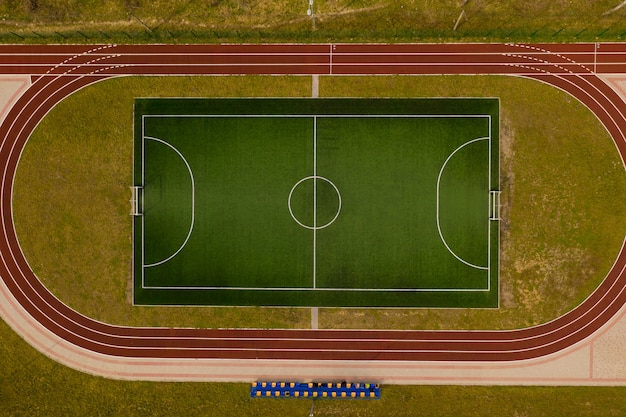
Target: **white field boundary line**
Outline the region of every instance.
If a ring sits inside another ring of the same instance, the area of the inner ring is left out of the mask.
[[[440,239],[452,256],[462,263],[472,268],[489,271],[489,254],[488,256],[487,267],[476,265],[463,259],[451,249],[443,235],[440,222],[440,184],[442,176],[448,163],[457,152],[472,144],[485,140],[490,141],[490,136],[486,137],[482,137],[467,141],[455,149],[446,159],[442,165],[437,178],[436,195],[436,223]],[[489,252],[489,242],[490,238],[489,227],[488,230],[488,243],[487,247]],[[489,221],[487,225],[491,225]]]
[[[265,114],[206,114],[186,115],[164,114],[158,114],[154,115],[144,115],[145,118],[315,118],[313,117],[322,118],[483,118],[487,119],[491,116],[488,114],[461,114],[457,115],[449,114],[405,114],[378,114],[374,115],[370,114],[348,114],[344,115],[330,114],[287,114],[283,115]],[[307,101],[312,99],[303,99]],[[217,100],[222,100],[218,98]]]
[[[492,269],[491,244],[491,229],[492,221],[489,217],[489,202],[491,191],[493,190],[492,185],[493,174],[492,157],[493,136],[492,133],[493,126],[492,124],[493,120],[489,116],[488,129],[488,171],[487,176],[488,190],[487,205],[488,209],[487,218],[488,216],[487,237],[487,275],[488,273],[487,286],[488,290],[491,291],[491,283],[493,271]],[[499,148],[500,150],[500,132],[498,131],[498,170],[497,174],[498,186],[498,192],[501,184],[500,179]],[[497,259],[499,263],[500,253],[499,234],[501,229],[501,221],[497,225],[498,236],[497,253]],[[500,295],[499,291],[500,285],[498,285],[497,306],[499,309]],[[498,118],[500,118],[500,101],[498,98]],[[499,282],[499,267],[496,266],[496,271]],[[498,123],[498,130],[500,125]]]
[[[153,286],[145,285],[144,269],[142,267],[142,289],[153,290],[228,290],[251,291],[318,291],[373,292],[400,292],[404,293],[413,292],[491,292],[491,271],[489,267],[482,267],[466,264],[471,267],[487,271],[487,284],[485,288],[339,288],[317,287],[316,282],[316,275],[313,276],[313,287],[241,287],[219,286]],[[241,115],[231,114],[201,114],[193,115],[185,114],[179,115],[171,114],[142,115],[142,120],[153,118],[274,118],[314,118],[314,132],[317,125],[317,118],[453,118],[457,119],[474,118],[487,119],[489,124],[489,136],[481,139],[491,139],[491,114],[415,114],[403,115],[399,114],[339,115],[307,114],[266,115],[260,114],[245,114]],[[314,265],[313,270],[315,275],[316,267],[315,228],[313,228],[314,250],[313,259]],[[314,133],[314,174],[316,170],[317,152],[316,145],[316,133]],[[490,252],[490,230],[487,237],[487,247]],[[145,242],[142,242],[142,251],[145,251]],[[491,161],[489,161],[489,170],[491,170]],[[489,221],[489,228],[492,226]],[[487,174],[491,177],[491,172]]]
[[[1,254],[4,265],[6,266],[6,260],[4,254],[5,253]],[[620,252],[621,254],[623,250],[625,250],[624,246],[623,245]],[[624,271],[624,267],[623,266],[620,272],[621,273],[625,272]],[[618,257],[614,263],[613,268],[615,265],[615,264],[619,258],[619,255]],[[601,299],[598,302],[598,303],[602,301],[602,300],[605,296],[603,295]],[[539,327],[543,325],[538,325],[540,326],[533,326],[535,327]],[[5,238],[6,236],[6,229],[5,231]],[[13,257],[13,253],[11,252],[12,257]],[[577,321],[579,319],[577,319],[573,321]],[[118,327],[116,326],[111,326],[114,327]],[[500,331],[496,331],[494,332],[498,332]],[[612,284],[615,285],[615,284],[616,283]],[[5,172],[6,174],[6,169]],[[4,216],[4,211],[3,214]],[[625,242],[626,244],[626,239]],[[611,270],[613,269],[612,267]]]
[[[183,242],[176,251],[164,259],[160,261],[148,264],[143,263],[143,269],[160,265],[169,261],[181,252],[188,242],[193,232],[195,221],[195,182],[192,170],[187,160],[179,150],[171,144],[164,140],[149,136],[142,136],[142,146],[144,146],[143,141],[150,140],[160,143],[167,146],[177,154],[186,166],[190,177],[191,185],[191,219],[189,229],[186,237]],[[142,169],[145,173],[145,157],[142,165]],[[145,224],[142,228],[142,232],[145,236]],[[142,133],[144,130],[144,125],[142,122]],[[145,238],[142,235],[142,240]],[[145,181],[145,174],[143,178]],[[143,158],[145,154],[141,156]],[[143,221],[143,215],[142,217],[142,223]]]
[[[403,293],[428,292],[440,292],[444,293],[455,292],[489,292],[491,288],[479,288],[475,289],[461,288],[438,288],[434,289],[430,288],[343,288],[337,287],[335,288],[321,287],[236,287],[186,286],[158,287],[152,286],[145,286],[144,289],[179,290],[212,290],[261,291],[279,291],[283,292],[290,291],[296,292],[303,291],[309,292],[314,291],[335,292],[339,291],[352,292],[399,292]]]

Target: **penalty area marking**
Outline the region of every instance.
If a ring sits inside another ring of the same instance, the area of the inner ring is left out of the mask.
[[[476,142],[486,140],[490,140],[490,137],[481,137],[466,142],[457,147],[447,158],[442,165],[437,179],[436,202],[436,222],[439,235],[442,242],[446,248],[457,260],[470,267],[482,270],[488,270],[490,267],[478,266],[463,259],[452,250],[446,241],[443,235],[440,224],[440,181],[447,164],[456,153],[465,147]]]
[[[190,238],[193,231],[195,220],[195,182],[192,170],[188,162],[179,150],[169,143],[161,139],[147,136],[144,136],[144,139],[158,142],[167,146],[177,154],[187,167],[191,182],[191,197],[192,201],[191,208],[191,220],[189,229],[186,238],[177,250],[167,258],[157,262],[143,265],[146,268],[157,266],[167,262],[175,257],[186,245]]]

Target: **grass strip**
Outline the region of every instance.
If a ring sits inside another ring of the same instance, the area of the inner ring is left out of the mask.
[[[73,0],[33,0],[0,2],[0,43],[144,43],[285,42],[325,42],[330,41],[355,42],[475,41],[528,42],[598,41],[621,40],[626,36],[624,21],[626,8],[616,8],[618,0],[587,1],[583,0],[564,1],[542,0],[533,1],[515,0],[505,2],[444,0],[436,3],[425,0],[317,0],[310,9],[307,1],[293,0],[216,0],[209,2],[192,2],[181,0],[147,2],[140,0],[112,0],[104,2]]]

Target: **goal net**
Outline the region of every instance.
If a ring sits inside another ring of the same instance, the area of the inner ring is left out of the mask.
[[[131,186],[131,197],[130,201],[131,205],[131,210],[130,214],[133,216],[138,216],[142,215],[143,208],[142,205],[142,195],[143,187],[137,186]]]
[[[490,220],[501,220],[501,215],[500,192],[499,190],[490,191]]]

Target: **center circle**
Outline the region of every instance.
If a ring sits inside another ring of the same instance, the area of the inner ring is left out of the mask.
[[[297,224],[305,228],[313,230],[317,230],[325,228],[331,225],[338,217],[340,213],[342,204],[340,192],[334,183],[324,177],[315,175],[303,178],[294,185],[289,193],[288,204],[290,215]]]

